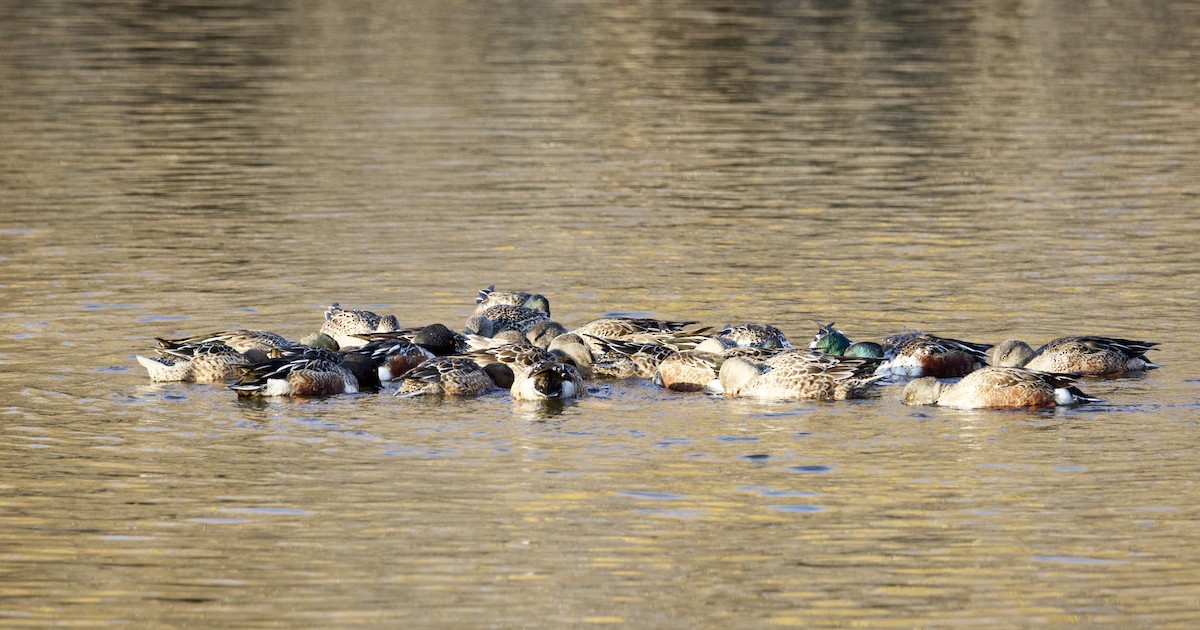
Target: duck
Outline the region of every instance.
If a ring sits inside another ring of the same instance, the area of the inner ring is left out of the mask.
[[[815,401],[831,401],[863,397],[873,384],[885,376],[873,373],[880,360],[863,358],[839,358],[805,349],[797,349],[782,352],[763,361],[742,357],[729,357],[722,363],[718,377],[726,397],[749,397],[767,400],[790,401],[800,400]]]
[[[531,362],[525,370],[514,370],[514,381],[510,391],[515,400],[538,400],[583,398],[589,394],[581,376],[575,367],[569,364],[551,360]]]
[[[673,353],[661,361],[656,368],[652,379],[655,385],[671,391],[688,392],[705,391],[718,394],[724,393],[723,387],[718,377],[720,368],[726,358],[724,354],[695,349]]]
[[[593,347],[597,349],[592,356],[598,356],[594,363],[593,368],[597,376],[615,379],[621,379],[639,377],[648,379],[653,377],[662,361],[679,352],[677,347],[663,343],[650,343],[598,337],[585,334],[581,337],[586,338],[589,348]]]
[[[298,344],[274,332],[263,330],[239,329],[212,332],[207,334],[175,339],[156,338],[162,348],[169,348],[187,345],[212,344],[217,343],[226,345],[243,354],[249,353],[256,354],[262,358],[267,358],[270,353],[276,350],[292,347]]]
[[[885,361],[877,369],[882,374],[916,378],[928,376],[947,378],[963,376],[987,365],[987,352],[993,345],[970,342],[913,331],[891,335],[883,340],[882,347]]]
[[[698,321],[679,321],[621,316],[609,316],[591,320],[570,331],[581,336],[597,338],[651,342],[680,335],[698,335],[706,331],[708,327],[688,329]]]
[[[903,403],[910,405],[934,405],[960,409],[985,409],[1038,408],[1098,402],[1098,398],[1087,395],[1074,386],[1079,375],[1047,372],[1015,367],[988,366],[969,373],[958,382],[948,383],[933,377],[922,377],[908,383],[903,392]]]
[[[710,338],[703,334],[708,331],[708,327],[694,327],[697,321],[678,321],[618,316],[611,316],[592,320],[570,331],[582,338],[592,353],[596,376],[607,378],[621,379],[639,376],[650,378],[658,361],[675,351],[693,348]]]
[[[466,333],[488,337],[492,337],[501,332],[508,330],[516,330],[524,334],[532,329],[535,325],[551,319],[546,313],[540,310],[522,306],[508,305],[497,305],[486,308],[481,312],[470,316],[466,323]]]
[[[147,371],[152,382],[192,382],[213,383],[222,382],[239,376],[241,368],[251,364],[246,355],[229,345],[217,341],[193,343],[159,338],[159,355],[150,357],[137,354],[136,359]]]
[[[490,338],[474,335],[467,335],[468,344],[470,348],[468,355],[475,358],[485,365],[496,362],[497,350],[517,348],[522,349],[531,348],[538,351],[545,358],[549,358],[574,365],[584,379],[592,379],[595,360],[590,348],[579,335],[568,333],[558,336],[544,349],[534,344],[517,331],[506,331],[494,337]]]
[[[883,347],[878,343],[866,341],[860,342],[853,342],[842,332],[834,327],[834,323],[824,324],[815,321],[819,329],[808,347],[835,356],[875,358],[883,357]]]
[[[462,354],[468,351],[469,347],[464,334],[456,332],[441,323],[435,323],[419,328],[402,328],[397,331],[361,333],[353,335],[368,344],[377,341],[408,341],[421,347],[436,356],[446,356]]]
[[[482,365],[501,363],[508,367],[513,375],[509,390],[515,400],[535,400],[581,398],[588,396],[583,374],[592,368],[590,351],[577,335],[557,337],[548,350],[526,343],[510,343],[478,336],[468,336],[469,341],[476,349],[469,355]],[[584,372],[580,372],[580,366],[584,366]]]
[[[714,335],[717,341],[728,347],[752,347],[789,349],[794,347],[781,330],[774,326],[754,323],[736,325],[727,325]]]
[[[521,306],[541,311],[548,316],[550,315],[550,306],[549,301],[544,295],[540,294],[521,291],[495,291],[495,285],[479,290],[476,302],[475,315],[482,315],[485,310],[494,306]]]
[[[328,335],[336,341],[340,348],[345,349],[357,348],[365,345],[366,341],[356,336],[363,333],[382,332],[391,332],[401,330],[397,318],[393,315],[381,316],[371,311],[342,309],[338,303],[334,303],[325,311],[325,320],[320,328],[320,332]]]
[[[1030,345],[1022,341],[1012,339],[1004,341],[995,347],[992,353],[993,365],[1011,367],[1024,367],[1031,370],[1086,375],[1107,375],[1148,370],[1160,367],[1146,359],[1145,353],[1159,345],[1159,343],[1098,336],[1069,336],[1052,340],[1035,351]]]
[[[534,324],[525,334],[527,339],[531,344],[548,349],[555,339],[569,333],[563,325],[553,320],[546,320]]]
[[[719,377],[720,369],[727,358],[740,357],[758,361],[765,360],[788,349],[780,348],[740,347],[736,346],[722,349],[715,352],[698,348],[676,352],[661,361],[658,365],[652,378],[655,385],[671,391],[686,392],[704,392],[723,395],[724,389]]]
[[[347,364],[343,364],[343,357],[334,352],[321,348],[306,348],[291,355],[264,361],[248,366],[239,380],[230,386],[241,397],[269,397],[276,396],[317,397],[356,393],[360,392],[360,378],[369,383],[377,380],[373,367],[369,362],[353,359]]]
[[[382,382],[391,381],[435,356],[433,352],[414,342],[403,338],[393,339],[375,339],[358,348],[350,350],[349,354],[363,355],[369,359],[377,369],[378,379]]]
[[[491,377],[477,362],[466,356],[439,356],[424,362],[397,378],[401,385],[394,395],[400,397],[411,397],[427,395],[444,395],[462,397],[472,397],[481,395],[495,388],[496,384]]]
[[[908,331],[888,336],[881,345],[870,342],[854,342],[831,323],[827,325],[818,323],[819,330],[808,348],[839,356],[883,357],[884,361],[877,369],[879,373],[890,376],[911,377],[932,376],[946,378],[962,376],[987,365],[987,351],[992,345],[964,341],[913,331]]]

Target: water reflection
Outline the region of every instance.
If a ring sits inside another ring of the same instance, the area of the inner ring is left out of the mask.
[[[564,412],[579,404],[577,399],[564,400],[524,401],[514,403],[515,411],[521,417],[534,422],[561,422],[568,418],[561,418]]]
[[[38,623],[189,625],[460,624],[484,611],[495,625],[614,623],[727,625],[731,615],[755,625],[934,624],[1084,620],[1095,625],[1165,624],[1192,616],[1197,512],[1191,489],[1197,329],[1195,219],[1197,8],[1184,2],[1047,5],[1027,2],[530,2],[460,3],[211,2],[50,4],[11,1],[0,8],[0,212],[1,456],[10,613]],[[555,405],[514,404],[503,392],[468,401],[352,396],[316,401],[246,400],[221,387],[148,384],[132,358],[155,338],[236,327],[267,328],[295,339],[315,330],[333,300],[400,314],[403,325],[464,321],[477,289],[492,284],[543,291],[568,326],[615,311],[723,323],[761,320],[805,340],[813,319],[835,321],[867,339],[909,327],[981,341],[1099,333],[1163,341],[1162,371],[1086,383],[1105,403],[1073,410],[997,413],[905,408],[891,385],[873,399],[842,404],[778,404],[670,394],[642,382],[601,385],[588,398]]]

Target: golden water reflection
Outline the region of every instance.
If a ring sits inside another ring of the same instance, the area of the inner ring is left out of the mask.
[[[289,2],[274,6],[196,0],[169,5],[11,3],[0,11],[0,338],[0,463],[0,549],[4,623],[215,627],[401,625],[964,625],[1186,625],[1197,602],[1195,411],[1197,247],[1197,10],[1189,3],[926,3],[526,2],[471,4]],[[1085,383],[1105,404],[1071,410],[999,413],[904,408],[891,387],[876,399],[832,405],[758,403],[666,394],[644,383],[604,384],[590,398],[555,409],[513,404],[503,395],[446,403],[367,395],[319,401],[238,402],[227,390],[198,385],[150,385],[132,358],[154,338],[236,327],[271,328],[296,339],[316,327],[330,302],[396,312],[404,324],[463,321],[479,288],[492,284],[543,291],[568,326],[614,311],[723,323],[763,320],[804,341],[818,319],[867,340],[910,327],[981,341],[1091,333],[1163,341],[1158,372]]]

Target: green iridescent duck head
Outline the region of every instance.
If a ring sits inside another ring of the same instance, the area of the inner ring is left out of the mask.
[[[881,345],[874,342],[855,342],[847,347],[843,353],[844,357],[879,358],[884,358],[883,350]],[[841,335],[841,333],[836,334]]]
[[[809,348],[835,356],[843,356],[847,349],[853,345],[853,342],[843,333],[835,328],[832,322],[827,325],[816,322],[820,330],[814,337],[813,341],[809,344]]]
[[[549,300],[544,296],[540,294],[532,294],[522,305],[528,308],[539,310],[550,316],[550,307]]]

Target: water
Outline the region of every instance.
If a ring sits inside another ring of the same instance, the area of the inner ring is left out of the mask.
[[[0,463],[0,614],[6,625],[263,626],[866,626],[1191,625],[1200,600],[1197,430],[1200,254],[1197,7],[1185,2],[1040,3],[722,2],[281,3],[185,2],[161,6],[104,2],[0,5]],[[858,339],[876,339],[907,326],[983,342],[1089,333],[1162,341],[1161,371],[1082,384],[1105,403],[1066,411],[973,412],[903,407],[893,386],[866,402],[770,404],[666,393],[640,382],[605,384],[590,398],[558,407],[516,404],[503,395],[442,403],[366,395],[315,401],[240,402],[229,391],[204,385],[151,385],[133,357],[159,337],[254,326],[297,338],[317,328],[330,302],[396,313],[405,325],[464,321],[481,286],[543,291],[568,326],[611,312],[777,325],[799,342],[830,320]]]

